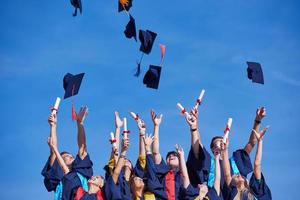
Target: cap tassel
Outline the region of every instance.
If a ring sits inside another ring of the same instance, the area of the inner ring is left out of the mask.
[[[72,120],[75,121],[77,120],[77,115],[76,110],[73,102],[72,104]]]
[[[133,75],[137,77],[140,75],[141,69],[141,63],[143,58],[144,52],[143,54],[142,52],[141,57],[139,62],[137,62],[137,69],[135,74]]]
[[[72,100],[72,120],[75,121],[77,120],[77,115],[76,110],[74,104],[74,100]],[[73,85],[72,93],[72,97],[73,96],[75,88],[75,85]]]

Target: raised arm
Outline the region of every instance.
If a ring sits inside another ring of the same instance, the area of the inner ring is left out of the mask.
[[[190,184],[190,182],[187,169],[185,160],[184,156],[184,152],[181,146],[177,144],[175,146],[177,153],[178,151],[179,157],[179,165],[180,169],[183,182],[183,186],[186,190]]]
[[[265,134],[268,129],[268,126],[263,129],[263,130],[258,133],[257,131],[253,131],[255,135],[257,140],[258,140],[257,149],[255,157],[254,166],[254,175],[257,180],[260,180],[261,178],[261,166],[262,154],[263,142],[263,138]]]
[[[50,114],[48,118],[48,122],[50,126],[50,136],[48,137],[52,138],[52,141],[55,146],[57,146],[57,137],[56,130],[57,122],[57,118],[56,114]],[[56,155],[55,154],[51,148],[50,146],[50,157],[49,162],[50,166],[52,166],[56,158]]]
[[[222,162],[224,175],[225,181],[228,187],[230,185],[232,178],[231,174],[231,170],[229,161],[228,150],[229,141],[227,138],[227,142],[226,144],[222,142],[221,145],[221,150],[223,157]]]
[[[256,114],[253,126],[253,130],[256,130],[254,131],[259,132],[260,124],[263,118],[264,118],[266,114],[266,109],[264,107],[260,107],[256,109]],[[245,145],[244,150],[249,154],[250,154],[253,148],[257,142],[257,139],[253,131],[251,131],[251,132],[248,143]]]
[[[220,195],[220,187],[221,175],[220,160],[220,152],[217,152],[215,156],[214,154],[215,160],[215,174],[214,187],[219,197]]]
[[[160,164],[162,159],[159,149],[159,127],[162,120],[163,115],[161,114],[158,118],[156,114],[152,109],[151,111],[151,117],[154,125],[154,129],[153,138],[154,138],[152,150],[154,158],[155,165],[156,164]]]
[[[127,138],[128,139],[123,139],[122,144],[121,150],[121,154],[120,155],[116,166],[114,170],[113,169],[112,178],[115,184],[117,184],[118,179],[125,162],[126,153],[128,149],[129,145],[129,139]]]
[[[145,145],[143,139],[145,137],[146,127],[145,129],[145,124],[142,120],[138,120],[137,122],[139,130],[139,156],[141,157],[145,157],[146,155],[145,149]]]
[[[81,107],[79,114],[77,116],[77,124],[78,132],[77,136],[78,150],[78,156],[82,159],[84,159],[87,154],[87,150],[86,139],[84,125],[84,120],[87,113],[87,107]]]
[[[57,145],[53,139],[54,138],[48,137],[48,144],[51,149],[51,150],[55,155],[60,166],[64,174],[68,174],[70,170],[69,169],[67,165],[65,163],[63,159],[58,150]]]
[[[191,144],[194,154],[197,159],[199,158],[199,146],[200,144],[202,148],[203,146],[201,140],[198,123],[198,112],[197,110],[193,108],[190,113],[191,118],[190,118],[186,116],[186,121],[190,127],[191,137]]]

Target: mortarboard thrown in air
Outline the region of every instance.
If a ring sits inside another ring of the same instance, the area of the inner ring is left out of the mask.
[[[126,37],[130,39],[130,38],[134,37],[135,41],[137,41],[136,36],[136,29],[135,20],[129,13],[130,20],[126,26],[124,33]]]
[[[65,92],[64,99],[75,95],[79,93],[78,92],[80,88],[81,83],[84,75],[84,73],[82,73],[75,75],[68,73],[64,76],[63,81],[63,85]]]
[[[160,79],[161,71],[161,66],[150,65],[148,70],[145,75],[143,79],[143,84],[144,84],[149,88],[158,89]]]
[[[129,11],[132,6],[132,1],[134,0],[118,0],[118,12],[122,12],[123,10],[128,11]]]
[[[155,39],[157,35],[157,34],[149,30],[143,31],[145,30],[139,30],[139,39],[141,43],[140,50],[142,52],[146,54],[149,54],[151,52],[153,44],[154,44]]]
[[[141,64],[143,57],[144,54],[149,54],[151,52],[155,39],[157,35],[157,34],[149,30],[143,31],[145,30],[139,30],[139,39],[141,43],[140,49],[139,49],[142,53],[141,57],[139,62],[137,62],[137,71],[135,75],[135,76],[139,76],[139,75]]]
[[[247,70],[247,75],[249,79],[256,83],[264,84],[264,80],[262,68],[260,64],[256,62],[247,62],[248,67]]]
[[[80,11],[80,14],[82,14],[82,5],[81,0],[70,0],[72,5],[75,9],[75,12],[73,14],[74,17],[77,16],[77,9],[81,10]]]

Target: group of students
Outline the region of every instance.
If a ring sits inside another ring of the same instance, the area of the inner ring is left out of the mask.
[[[263,140],[267,127],[260,131],[260,124],[266,113],[263,107],[257,109],[253,127],[249,139],[244,148],[234,151],[230,159],[228,151],[229,141],[224,142],[223,136],[212,137],[210,148],[213,156],[208,152],[202,143],[198,123],[198,110],[194,108],[190,111],[190,115],[185,118],[190,129],[191,141],[191,148],[186,162],[183,149],[179,145],[175,145],[175,150],[169,152],[164,160],[159,149],[159,128],[162,121],[162,115],[158,116],[151,110],[151,116],[154,126],[153,135],[147,135],[144,121],[138,115],[135,119],[139,130],[139,154],[135,166],[126,157],[130,142],[128,136],[120,138],[121,129],[124,123],[115,111],[115,125],[114,140],[111,140],[112,146],[111,154],[108,163],[104,168],[106,176],[93,175],[93,164],[87,151],[86,139],[84,125],[84,121],[88,108],[82,107],[77,115],[77,129],[78,154],[75,159],[69,152],[59,152],[57,145],[56,125],[57,121],[56,114],[50,114],[48,120],[50,127],[50,135],[48,139],[48,144],[50,148],[50,155],[45,166],[42,171],[45,186],[48,191],[54,191],[54,200],[62,200],[167,200],[267,200],[272,199],[270,190],[267,185],[261,169],[262,150]],[[257,148],[253,167],[249,156],[255,144]],[[253,172],[249,181],[247,175]]]

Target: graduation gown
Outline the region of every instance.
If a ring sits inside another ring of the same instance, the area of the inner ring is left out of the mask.
[[[146,164],[147,184],[147,188],[148,188],[150,192],[154,193],[156,199],[168,199],[165,183],[166,181],[166,176],[170,169],[167,165],[163,159],[162,160],[160,164],[156,165],[153,160],[152,154],[148,154],[146,157]],[[176,200],[181,199],[182,181],[181,176],[179,172],[174,172],[175,180],[175,198]]]
[[[111,175],[108,176],[105,183],[104,188],[105,195],[107,200],[131,200],[131,196],[129,184],[126,180],[124,176],[124,170],[122,169],[117,181],[115,184]]]
[[[63,188],[62,196],[62,200],[73,200],[74,197],[77,190],[80,186],[82,186],[80,178],[78,174],[87,179],[89,179],[93,174],[93,170],[92,168],[93,164],[88,154],[87,155],[83,160],[77,155],[75,159],[72,164],[72,171],[65,175],[64,176],[62,180]]]
[[[190,184],[186,189],[183,189],[183,193],[182,200],[193,200],[198,199],[200,189],[197,186],[196,188],[194,187]],[[209,200],[223,200],[222,194],[220,191],[220,195],[218,195],[214,187],[212,188],[210,188],[207,193],[206,196]]]
[[[79,187],[76,192],[76,194],[74,198],[74,200],[105,200],[105,198],[104,194],[101,190],[99,191],[95,194],[90,194],[85,191],[82,187]]]
[[[44,178],[44,184],[48,192],[56,190],[57,184],[58,186],[63,177],[63,172],[61,168],[58,163],[57,159],[56,158],[52,166],[50,164],[50,157],[49,157],[41,173]]]

